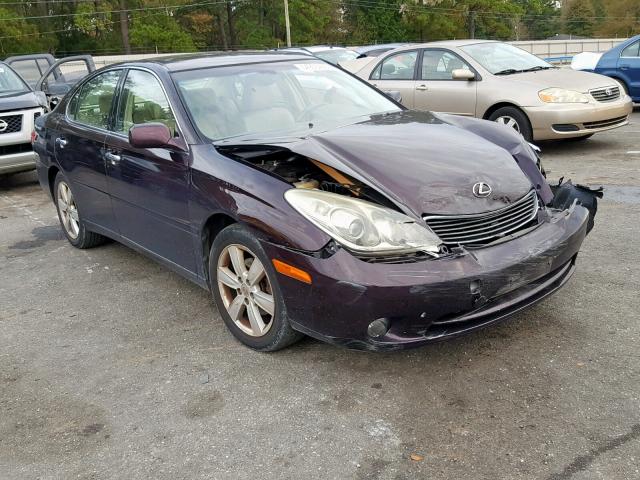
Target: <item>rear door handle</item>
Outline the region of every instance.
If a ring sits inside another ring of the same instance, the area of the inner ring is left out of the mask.
[[[116,165],[120,162],[121,158],[122,157],[111,152],[106,152],[104,156],[106,160],[110,162],[111,164],[115,166]]]
[[[61,137],[57,137],[59,138],[56,138],[55,142],[58,147],[62,149],[63,148],[67,145],[68,141]]]
[[[625,64],[621,65],[620,64],[620,69],[623,70],[627,70],[631,67],[629,65]]]
[[[420,90],[423,91],[428,90],[428,87],[425,85],[419,85],[415,87],[416,90]]]

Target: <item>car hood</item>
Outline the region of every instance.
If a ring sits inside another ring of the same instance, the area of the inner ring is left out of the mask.
[[[270,141],[253,140],[249,143],[267,144],[286,148],[293,152],[325,163],[373,187],[391,199],[407,213],[418,218],[425,214],[473,214],[501,208],[521,198],[532,189],[532,182],[513,155],[522,155],[522,139],[506,127],[482,120],[468,119],[457,126],[449,122],[459,122],[457,118],[436,115],[426,112],[403,111],[374,117],[369,120],[310,135],[304,138]],[[478,182],[484,182],[492,188],[491,194],[483,198],[475,197],[472,187]],[[502,146],[485,138],[492,136],[506,140]],[[531,164],[536,172],[535,162],[528,158],[523,161]]]
[[[23,92],[5,95],[0,92],[0,111],[7,111],[31,108],[44,107],[46,103],[43,105],[43,99],[33,91],[26,92]]]
[[[534,71],[502,76],[505,79],[513,86],[517,86],[518,83],[532,85],[538,90],[553,87],[561,88],[578,91],[582,93],[587,93],[592,89],[615,85],[615,81],[605,76],[593,73],[573,70],[571,69],[559,68],[554,69]]]

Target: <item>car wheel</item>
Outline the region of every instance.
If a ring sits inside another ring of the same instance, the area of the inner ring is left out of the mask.
[[[522,135],[527,141],[531,142],[533,139],[531,126],[528,118],[524,112],[515,107],[501,107],[490,115],[488,119],[508,126],[512,128]]]
[[[265,351],[274,351],[286,347],[299,340],[303,335],[291,328],[287,315],[286,307],[278,284],[275,270],[259,243],[247,228],[237,224],[226,228],[216,236],[210,251],[209,264],[209,277],[211,281],[211,290],[223,320],[231,332],[239,341],[256,350]]]
[[[105,237],[96,233],[89,231],[86,227],[80,215],[76,200],[69,183],[61,173],[58,173],[54,183],[54,197],[59,220],[64,233],[68,240],[74,247],[82,249],[91,248],[105,242]]]

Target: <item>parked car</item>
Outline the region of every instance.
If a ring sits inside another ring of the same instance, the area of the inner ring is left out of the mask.
[[[624,87],[626,91],[636,103],[640,102],[640,34],[622,42],[613,48],[602,54],[596,54],[589,52],[582,53],[575,56],[572,61],[572,68],[577,70],[590,71],[613,78]]]
[[[353,47],[350,49],[354,51],[359,54],[358,58],[371,57],[376,57],[384,53],[397,48],[407,45],[406,43],[390,43],[388,44],[380,44],[361,46],[357,47]]]
[[[342,47],[319,45],[318,46],[300,47],[296,47],[277,49],[275,51],[294,53],[298,53],[312,55],[335,65],[345,61],[354,60],[360,55],[356,52]]]
[[[225,324],[240,341],[257,350],[284,348],[305,334],[348,347],[376,350],[399,349],[453,337],[490,325],[545,298],[563,286],[574,271],[576,257],[587,231],[590,212],[575,202],[578,191],[565,183],[561,200],[546,183],[537,154],[515,131],[477,119],[410,111],[362,81],[323,61],[298,54],[266,53],[166,58],[112,65],[92,74],[73,89],[55,110],[37,122],[38,175],[43,188],[53,197],[66,239],[77,248],[94,247],[108,237],[138,250],[212,292]]]
[[[47,101],[45,95],[41,92],[34,92],[14,70],[7,64],[0,62],[0,175],[16,173],[35,169],[35,155],[31,144],[34,131],[34,120],[44,113],[47,108]]]
[[[354,73],[384,91],[399,91],[404,105],[412,109],[451,113],[487,119],[508,125],[523,135],[528,141],[567,138],[586,139],[595,133],[626,125],[633,104],[617,81],[595,74],[558,68],[521,49],[502,42],[469,40],[430,43],[401,47],[374,58],[363,66],[354,62],[341,63],[342,67]]]
[[[55,108],[60,99],[67,93],[74,84],[96,69],[92,55],[80,55],[65,57],[56,61],[52,54],[34,54],[32,55],[20,55],[7,58],[4,62],[9,65],[36,91],[43,91],[47,98],[51,109]]]

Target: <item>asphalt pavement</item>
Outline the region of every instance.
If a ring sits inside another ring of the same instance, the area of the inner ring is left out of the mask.
[[[582,142],[543,143],[543,162],[552,180],[564,176],[578,182],[605,185],[606,191],[592,232],[583,245],[575,275],[561,292],[503,324],[451,341],[410,351],[384,354],[352,351],[307,339],[286,350],[266,355],[241,346],[226,330],[207,292],[117,242],[83,252],[70,246],[61,233],[53,205],[30,172],[0,181],[0,480],[27,479],[395,479],[640,479],[640,110],[634,113],[630,125]]]

